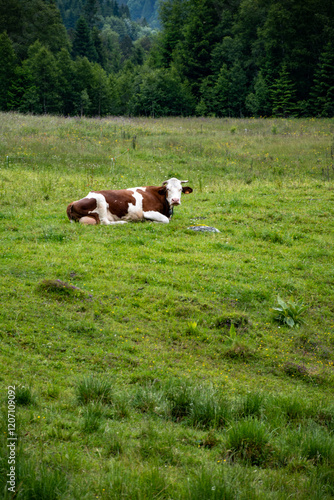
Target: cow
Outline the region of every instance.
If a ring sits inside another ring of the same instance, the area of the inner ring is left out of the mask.
[[[67,208],[67,216],[71,222],[79,222],[83,224],[102,224],[106,225],[119,224],[123,224],[129,221],[139,221],[148,220],[161,223],[169,223],[174,207],[181,204],[181,193],[189,194],[193,191],[191,187],[185,187],[181,185],[189,181],[182,181],[175,178],[163,182],[161,186],[151,186],[131,188],[119,190],[112,190],[92,191],[84,198],[69,204]]]

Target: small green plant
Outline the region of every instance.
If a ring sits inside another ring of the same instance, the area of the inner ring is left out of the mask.
[[[235,343],[237,339],[237,333],[234,324],[232,323],[229,330],[229,334],[225,341],[225,342],[227,345],[231,345]]]
[[[191,335],[197,333],[197,323],[196,321],[192,321],[187,323],[187,333]]]
[[[147,384],[145,387],[138,386],[134,392],[132,398],[131,405],[136,409],[143,413],[153,413],[159,409],[164,403],[163,397],[163,393],[153,386],[155,384]]]
[[[265,399],[263,394],[258,392],[250,392],[240,400],[240,406],[238,410],[238,414],[242,417],[261,417],[263,410],[264,412],[264,407]]]
[[[311,460],[315,463],[326,463],[329,465],[334,465],[334,439],[332,435],[330,435],[323,429],[315,427],[314,429],[310,429],[306,432],[303,440],[301,445],[302,453],[307,459]]]
[[[237,130],[237,127],[236,126],[232,126],[230,130],[231,134],[235,134]]]
[[[192,388],[190,384],[184,381],[183,383],[172,383],[167,389],[167,399],[168,399],[170,408],[169,409],[172,420],[179,421],[189,416],[191,412],[191,408],[193,404],[193,392]]]
[[[270,434],[262,422],[255,418],[247,418],[236,423],[229,431],[227,437],[227,447],[232,453],[232,458],[236,458],[249,463],[252,465],[263,465],[268,459],[272,451],[270,443]]]
[[[18,478],[19,476],[20,492],[17,498],[23,498],[27,500],[33,500],[38,498],[40,500],[58,500],[63,497],[68,488],[68,480],[64,472],[58,469],[53,470],[45,465],[43,463],[40,467],[38,463],[32,460],[28,461],[22,458],[21,458],[17,468]]]
[[[34,403],[35,398],[30,387],[26,386],[18,386],[16,387],[15,396],[15,400],[17,405],[24,406],[28,406]]]
[[[77,383],[75,390],[78,403],[84,405],[93,402],[110,403],[112,398],[112,389],[110,381],[104,378],[99,378],[92,376],[86,377]]]
[[[83,426],[83,430],[88,433],[96,432],[100,427],[101,423],[101,418],[103,414],[103,409],[100,404],[96,403],[91,403],[83,409],[83,419],[84,417]]]
[[[290,300],[286,302],[279,296],[277,297],[278,307],[271,308],[274,313],[274,320],[284,325],[286,324],[290,327],[297,327],[304,323],[303,315],[308,308],[308,306],[305,306],[301,300],[296,302]]]
[[[124,442],[122,438],[121,438],[117,435],[112,435],[110,439],[111,440],[107,442],[106,453],[107,457],[112,457],[110,456],[116,457],[120,455],[124,452]]]

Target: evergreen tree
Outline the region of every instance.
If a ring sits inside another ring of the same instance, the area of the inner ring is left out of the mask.
[[[63,24],[59,11],[53,1],[49,2],[42,0],[0,0],[0,32],[6,30],[14,45],[15,51],[20,60],[24,59],[27,55],[28,48],[37,40],[54,53],[58,51],[63,47],[69,46],[66,30]]]
[[[313,114],[326,117],[334,117],[334,53],[333,44],[329,42],[322,53],[314,77],[314,84],[311,93],[311,103]]]
[[[73,57],[87,57],[91,61],[97,61],[98,56],[93,43],[90,30],[86,21],[83,17],[80,17],[76,25],[76,29],[74,35],[73,46],[72,51]]]
[[[78,57],[74,62],[74,77],[73,81],[74,99],[74,110],[76,114],[80,114],[84,112],[86,114],[91,114],[91,104],[93,97],[94,73],[93,68],[94,64],[89,61],[86,57]],[[88,97],[86,100],[86,92]]]
[[[5,32],[0,35],[0,110],[5,111],[9,109],[9,91],[15,77],[15,70],[17,62],[16,56],[13,47],[12,43],[6,32]]]
[[[231,96],[231,83],[229,77],[229,72],[225,63],[220,71],[218,78],[215,85],[214,90],[216,98],[216,114],[219,116],[231,116],[232,109]]]
[[[246,108],[252,115],[257,116],[271,116],[271,109],[270,90],[265,79],[261,70],[260,70],[255,80],[254,88],[254,92],[248,94],[245,100],[245,104]]]
[[[294,85],[290,78],[286,65],[283,66],[278,78],[277,78],[272,86],[271,90],[271,94],[273,105],[273,115],[277,117],[285,117],[292,116],[296,109],[295,101],[296,103],[295,93],[296,93]]]
[[[119,42],[119,35],[112,30],[110,26],[106,24],[101,32],[100,37],[105,50],[106,55],[105,60],[105,68],[108,73],[113,72],[119,72],[121,65],[121,56]]]
[[[80,115],[82,118],[85,114],[86,111],[86,114],[91,105],[91,102],[86,88],[80,92],[80,102],[79,100],[80,106]]]
[[[98,10],[98,5],[97,0],[86,0],[86,3],[83,10],[83,16],[90,30],[91,29],[92,29],[96,22],[96,18]]]
[[[92,115],[100,116],[107,113],[109,104],[109,96],[108,79],[106,73],[101,66],[95,63],[92,69],[93,79],[91,90],[92,98],[91,107],[91,111]]]
[[[200,95],[199,100],[196,106],[196,114],[199,116],[208,116],[217,114],[217,103],[215,85],[215,80],[211,75],[202,81],[200,89]]]
[[[199,96],[200,83],[202,79],[210,75],[211,55],[212,48],[215,41],[215,27],[218,23],[218,15],[217,4],[219,3],[214,0],[195,0],[191,5],[188,21],[183,30],[184,36],[184,42],[178,48],[178,54],[175,60],[179,73],[184,75],[190,83],[194,95]]]
[[[130,102],[130,111],[135,114],[158,117],[163,116],[171,116],[189,115],[193,110],[193,100],[186,86],[182,84],[181,80],[175,71],[168,69],[146,69],[139,74],[136,83],[136,91]]]
[[[161,4],[160,11],[160,16],[163,28],[162,32],[158,39],[159,44],[157,50],[157,58],[162,66],[169,67],[174,57],[177,46],[183,44],[183,28],[187,21],[189,12],[188,4],[187,4],[182,0],[166,0]]]
[[[60,110],[62,114],[67,115],[72,115],[75,111],[74,104],[76,97],[74,86],[74,77],[75,79],[74,64],[69,53],[66,49],[62,49],[57,55],[57,61],[56,59],[57,69],[58,89],[58,93],[60,97],[61,104]]]
[[[55,58],[51,52],[38,41],[29,48],[28,55],[28,59],[24,61],[23,67],[31,84],[26,89],[21,102],[21,107],[26,105],[31,106],[32,94],[35,101],[33,112],[41,113],[58,112],[60,105],[59,96],[57,92],[58,82],[58,72]],[[38,98],[36,101],[36,94]]]
[[[245,101],[247,90],[247,79],[246,74],[240,62],[238,60],[232,67],[229,73],[230,90],[229,94],[230,106],[232,116],[237,117],[243,117],[245,112]]]

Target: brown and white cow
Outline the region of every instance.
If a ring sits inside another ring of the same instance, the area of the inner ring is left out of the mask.
[[[162,223],[168,223],[172,214],[173,207],[181,204],[181,196],[182,192],[186,194],[193,192],[191,187],[183,187],[182,184],[189,181],[181,181],[175,178],[171,178],[158,187],[154,186],[140,187],[118,190],[112,190],[92,191],[83,199],[70,203],[67,208],[67,215],[71,222],[76,221],[85,224],[102,224],[107,225],[125,223],[128,221],[136,221],[149,220]]]

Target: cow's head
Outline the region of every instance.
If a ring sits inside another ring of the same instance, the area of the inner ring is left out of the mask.
[[[162,183],[163,188],[162,189],[166,194],[166,198],[168,202],[171,207],[176,206],[181,204],[181,193],[189,194],[193,191],[191,187],[183,187],[182,184],[189,181],[181,181],[175,178],[172,178]]]

